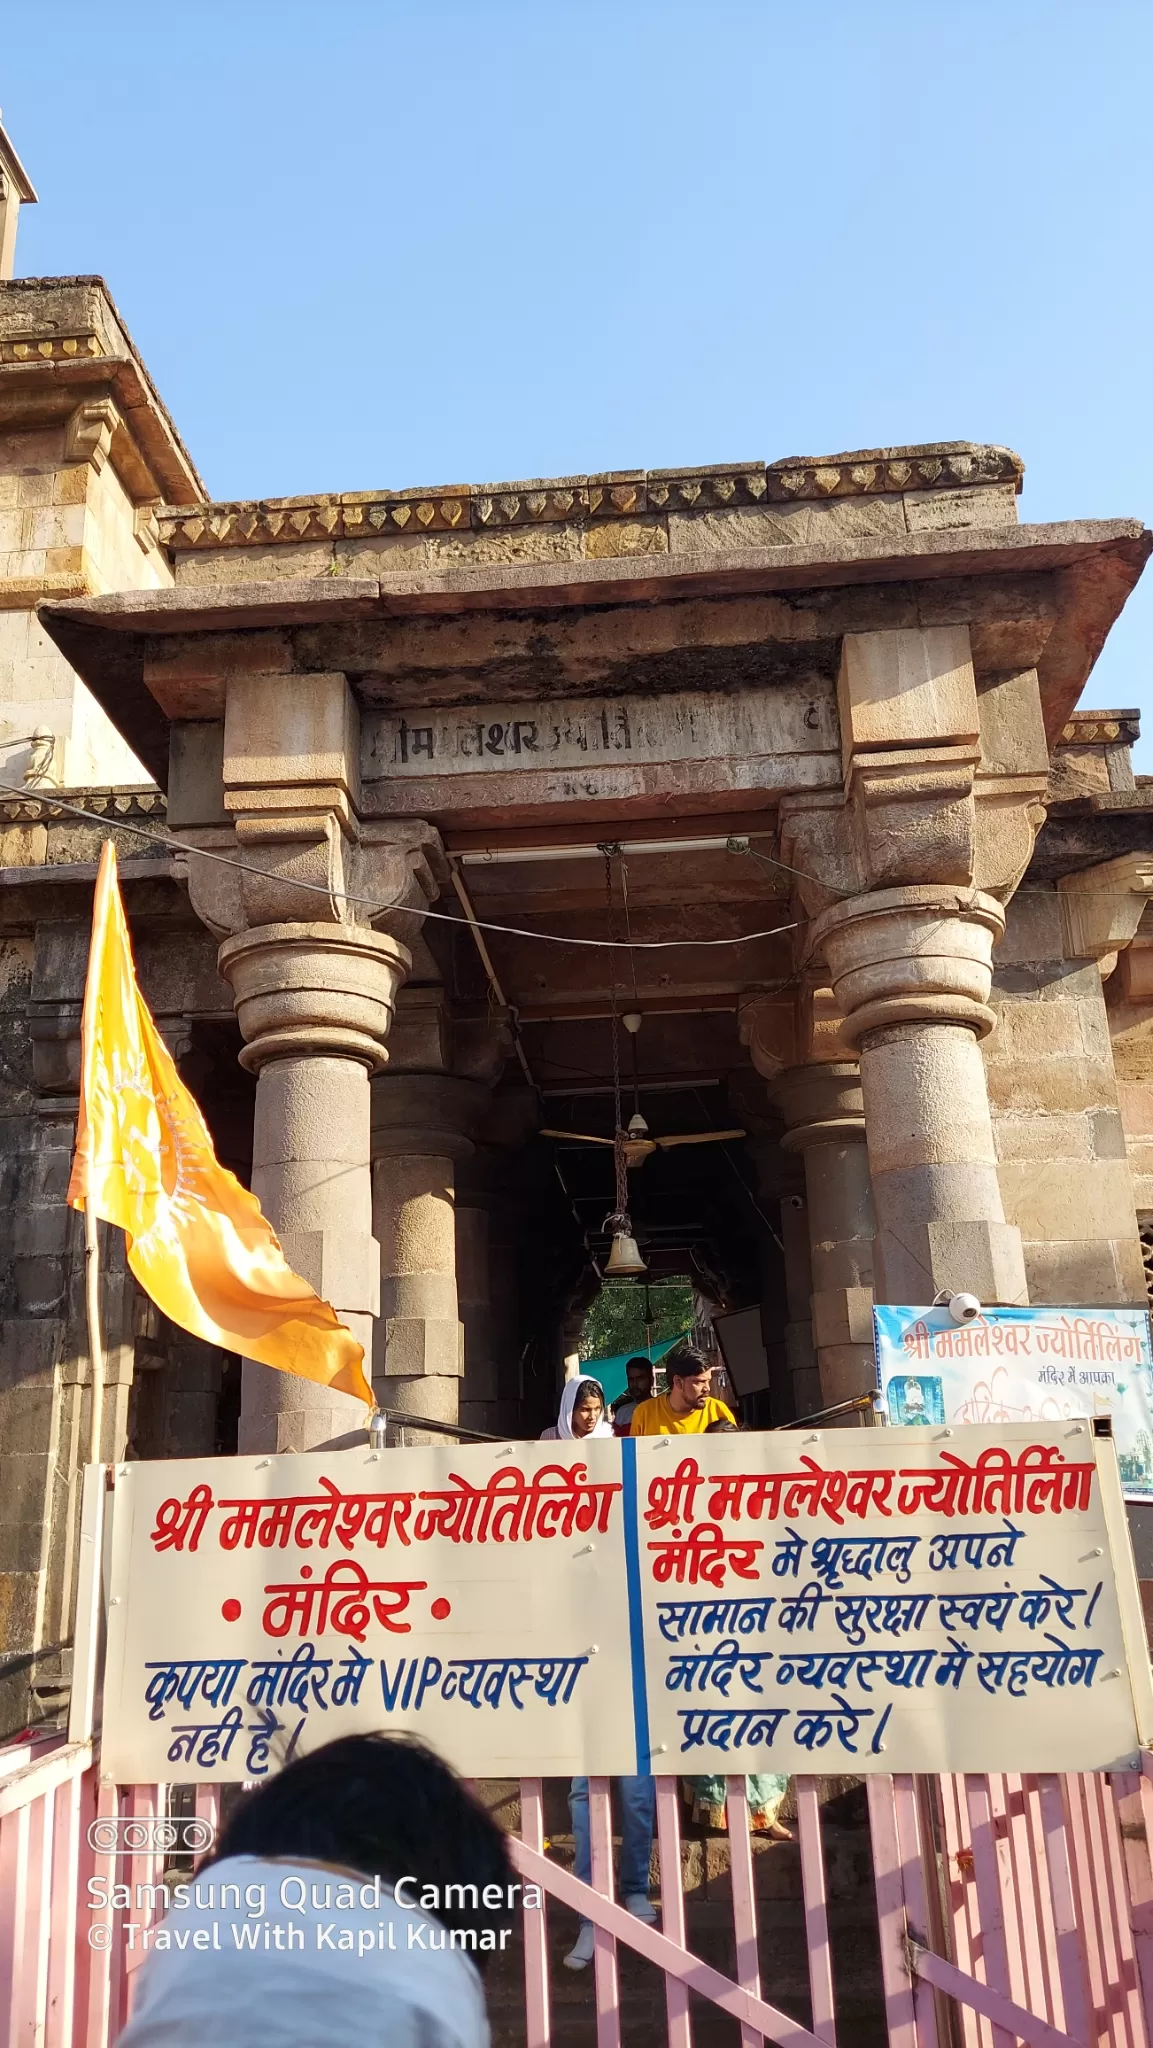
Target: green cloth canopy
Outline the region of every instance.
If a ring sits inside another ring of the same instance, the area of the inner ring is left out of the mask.
[[[595,1378],[601,1385],[609,1403],[625,1392],[627,1383],[625,1367],[628,1360],[637,1357],[647,1357],[654,1365],[691,1334],[686,1329],[672,1338],[647,1346],[640,1344],[625,1351],[602,1358],[581,1360],[580,1375]]]

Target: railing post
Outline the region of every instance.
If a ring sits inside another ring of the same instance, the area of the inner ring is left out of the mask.
[[[906,1935],[925,1943],[929,1941],[931,1920],[924,1862],[925,1850],[920,1823],[916,1782],[912,1775],[902,1774],[893,1776],[892,1782],[901,1882],[904,1900]],[[937,1997],[932,1987],[914,1977],[913,2000],[918,2048],[938,2048]]]
[[[737,1982],[759,1999],[761,1994],[757,1920],[748,1806],[744,1776],[726,1778],[726,1797],[730,1858],[730,1875],[733,1907]],[[752,2027],[741,2025],[741,2048],[757,2048],[763,2037]]]
[[[616,1945],[613,1936],[599,1926],[594,1926],[594,1963],[598,2048],[620,2048],[620,2003]],[[611,1901],[614,1896],[610,1781],[603,1777],[590,1777],[588,1781],[591,1864],[592,1887]]]
[[[795,1782],[810,1991],[814,2033],[835,2048],[835,1996],[828,1925],[826,1880],[817,1779],[802,1775]]]
[[[45,2034],[45,2048],[73,2048],[75,2015],[77,2006],[77,1922],[85,1919],[86,1898],[80,1898],[82,1809],[84,1777],[78,1769],[56,1792],[50,1905],[51,1929]]]
[[[1107,1992],[1096,1925],[1096,1903],[1093,1887],[1090,1854],[1080,1780],[1075,1775],[1065,1774],[1056,1779],[1064,1821],[1064,1837],[1071,1875],[1075,1919],[1083,1962],[1086,1993],[1086,2038],[1092,2042],[1098,2029],[1098,2017],[1106,2011]]]
[[[1014,1999],[1014,1988],[1011,1981],[1002,1888],[1001,1860],[995,1830],[993,1802],[988,1778],[978,1774],[965,1774],[964,1789],[970,1824],[975,1881],[977,1891],[986,1982],[1006,1997]],[[994,2023],[993,2028],[994,2048],[1014,2048],[1013,2039]]]
[[[1139,1973],[1129,1912],[1125,1862],[1119,1819],[1109,1778],[1103,1774],[1095,1774],[1089,1781],[1095,1805],[1101,1844],[1102,1878],[1108,1901],[1107,1909],[1113,1930],[1116,1965],[1115,2009],[1119,2006],[1125,2017],[1129,2048],[1145,2048],[1146,2025],[1141,1996]]]
[[[686,1934],[678,1800],[678,1778],[662,1776],[656,1779],[656,1804],[663,1933],[682,1948],[686,1948]],[[692,2048],[689,1992],[680,1980],[666,1975],[665,1985],[668,2028],[668,2048]]]
[[[1086,1954],[1077,1906],[1076,1890],[1067,1829],[1067,1819],[1060,1780],[1055,1774],[1038,1777],[1050,1897],[1052,1902],[1065,2031],[1080,2043],[1091,2044],[1095,2038]]]
[[[906,1923],[902,1868],[897,1826],[894,1781],[889,1777],[871,1773],[866,1781],[887,2028],[890,2048],[919,2048],[913,1984],[906,1951]]]
[[[88,2014],[84,2048],[106,2048],[120,2030],[123,1980],[122,1957],[117,1956],[114,1946],[120,1932],[120,1916],[111,1904],[92,1910],[86,1927],[78,1931],[78,1937],[86,1941],[90,1951],[90,1965],[88,1975]],[[114,1820],[119,1817],[120,1805],[116,1786],[100,1784],[98,1788],[95,1819]],[[93,1875],[103,1878],[109,1898],[118,1874],[116,1858],[110,1853],[97,1851],[93,1859]]]
[[[543,1894],[539,1913],[523,1912],[524,1961],[526,1998],[526,2048],[550,2048],[551,2032],[546,1911]],[[520,1785],[521,1837],[528,1847],[541,1854],[544,1850],[543,1807],[543,1780],[522,1780]]]
[[[1145,2040],[1149,2040],[1153,2011],[1153,1781],[1144,1771],[1117,1775],[1113,1781],[1124,1862],[1129,1917],[1140,1984]]]

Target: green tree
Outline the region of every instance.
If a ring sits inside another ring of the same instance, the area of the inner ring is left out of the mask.
[[[693,1283],[685,1276],[646,1285],[636,1281],[607,1281],[587,1314],[579,1349],[582,1363],[627,1352],[644,1352],[648,1343],[658,1344],[692,1330],[694,1315]]]

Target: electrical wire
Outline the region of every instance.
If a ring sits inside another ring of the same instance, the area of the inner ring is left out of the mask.
[[[278,878],[269,871],[218,852],[151,831],[121,818],[111,818],[86,810],[54,796],[48,797],[0,781],[0,793],[42,803],[88,822],[131,834],[167,852],[178,851],[213,861],[268,882]],[[475,923],[480,929],[542,942],[604,950],[650,951],[700,948],[709,949],[746,945],[798,928],[796,921],[766,930],[729,937],[706,939],[687,938],[658,941],[623,941],[567,936],[512,927],[477,918]],[[388,912],[447,923],[468,930],[468,920],[429,909],[380,902],[294,877],[288,886],[368,909],[376,916]]]

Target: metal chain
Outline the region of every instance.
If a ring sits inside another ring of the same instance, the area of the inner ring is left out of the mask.
[[[616,1217],[627,1216],[628,1202],[626,1134],[622,1126],[622,1105],[620,1063],[618,1002],[615,952],[612,956],[610,991],[611,1013],[614,1119],[615,1212]],[[616,920],[612,873],[612,858],[620,851],[617,843],[609,842],[600,845],[604,861],[607,917],[610,943],[616,943]]]

